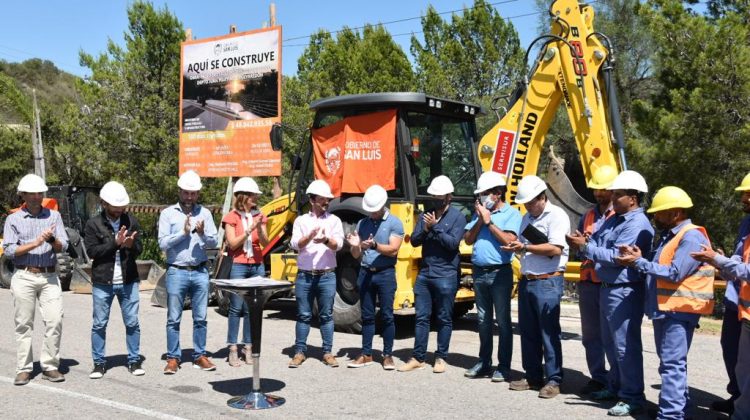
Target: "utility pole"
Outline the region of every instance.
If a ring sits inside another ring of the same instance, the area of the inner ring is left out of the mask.
[[[280,184],[280,177],[275,175],[272,179],[272,195],[274,199],[280,197],[283,191]],[[269,17],[270,27],[276,26],[276,8],[273,2],[269,6]],[[281,97],[277,99],[281,102]],[[283,165],[283,158],[282,163]]]
[[[46,180],[46,172],[42,139],[41,132],[40,114],[39,111],[36,98],[35,89],[32,89],[33,103],[33,115],[32,139],[34,166],[34,173],[42,178]]]

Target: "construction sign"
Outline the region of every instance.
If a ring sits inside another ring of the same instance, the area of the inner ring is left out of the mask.
[[[367,188],[377,183],[387,190],[395,190],[395,164],[396,110],[389,110],[346,118],[333,124],[317,129],[312,130],[315,178],[325,180],[331,187],[334,196],[339,196],[343,193],[364,193]]]
[[[281,27],[270,28],[193,41],[183,42],[181,48],[181,71],[179,172],[194,169],[201,177],[279,176],[281,172],[281,153],[272,150],[269,139],[269,133],[272,125],[281,120]]]

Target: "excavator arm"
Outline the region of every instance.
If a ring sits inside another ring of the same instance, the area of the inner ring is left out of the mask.
[[[602,165],[609,165],[622,170],[626,165],[622,149],[623,145],[616,96],[612,82],[612,65],[611,52],[606,37],[595,32],[593,27],[594,13],[592,6],[578,4],[577,0],[557,0],[549,7],[552,18],[552,34],[542,36],[534,40],[543,44],[532,68],[530,77],[525,77],[514,94],[507,112],[501,119],[479,142],[479,157],[483,170],[492,170],[504,174],[508,181],[509,200],[514,200],[520,179],[527,175],[536,174],[543,150],[545,136],[560,104],[565,106],[579,154],[585,180],[590,180],[593,172]],[[566,209],[573,220],[586,208],[586,202],[573,189],[562,170],[560,162],[553,155],[548,183],[553,194],[551,198]]]

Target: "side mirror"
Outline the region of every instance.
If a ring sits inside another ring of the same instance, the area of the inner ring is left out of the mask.
[[[269,134],[271,146],[274,151],[280,151],[282,148],[283,140],[282,127],[280,123],[274,123]]]

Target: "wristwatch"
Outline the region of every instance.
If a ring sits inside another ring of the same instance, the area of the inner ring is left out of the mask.
[[[330,238],[326,237],[325,241],[322,242],[326,245],[328,245]]]

